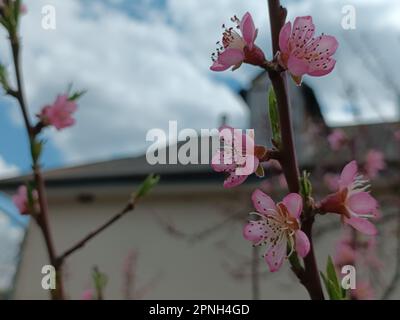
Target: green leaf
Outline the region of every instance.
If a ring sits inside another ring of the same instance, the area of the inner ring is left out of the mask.
[[[69,95],[68,100],[71,101],[75,101],[79,99],[85,94],[87,93],[87,90],[80,90],[82,91],[77,91],[72,93],[72,94]]]
[[[35,141],[37,140],[33,141],[31,149],[32,157],[35,163],[36,162],[37,162],[42,152],[43,147],[44,143],[44,141],[43,140]]]
[[[326,271],[329,281],[330,279],[333,283],[337,284],[338,288],[340,288],[340,284],[337,276],[335,267],[332,260],[331,256],[328,256],[327,267]]]
[[[133,196],[135,198],[143,197],[144,196],[153,188],[157,185],[160,179],[160,176],[158,175],[150,174],[143,182],[140,186],[138,190]]]
[[[92,277],[96,288],[100,290],[103,290],[107,284],[108,280],[108,278],[106,274],[99,271],[98,268],[94,268],[93,271]]]
[[[7,71],[4,65],[0,64],[0,83],[3,87],[6,92],[10,89],[9,84]]]
[[[303,268],[299,260],[298,256],[296,252],[293,252],[289,257],[289,261],[292,267],[293,268],[297,270],[303,270]],[[289,250],[290,250],[289,246],[288,249]]]
[[[336,292],[334,283],[327,278],[324,274],[325,273],[320,272],[320,274],[322,278],[329,296],[330,300],[340,300],[340,298],[338,296],[337,292]]]
[[[92,273],[92,277],[97,294],[97,298],[98,300],[102,300],[103,298],[103,293],[106,286],[108,282],[108,276],[100,271],[97,266],[95,268],[94,266]]]
[[[320,273],[325,285],[325,287],[331,300],[342,300],[346,298],[346,294],[345,293],[342,289],[339,279],[337,276],[336,270],[331,257],[329,256],[328,258],[326,270],[326,274],[322,273],[323,272]]]
[[[255,172],[256,176],[261,178],[265,176],[265,172],[263,166],[260,164],[257,168]]]
[[[21,13],[21,0],[17,0],[12,2],[13,4],[13,12],[15,24],[17,24]]]
[[[280,148],[281,144],[281,134],[280,127],[279,116],[276,97],[275,92],[272,86],[270,86],[268,97],[268,102],[269,106],[268,108],[269,112],[269,116],[272,133],[272,140],[274,144],[277,148]]]
[[[35,212],[36,204],[36,200],[34,196],[33,197],[33,193],[35,189],[34,183],[33,182],[29,182],[26,184],[27,190],[28,206],[28,210],[30,214],[35,214],[38,212]]]
[[[301,178],[300,179],[300,191],[303,197],[304,198],[306,199],[312,196],[312,185],[310,179],[309,180],[310,175],[311,174],[306,171],[303,171],[303,174]]]

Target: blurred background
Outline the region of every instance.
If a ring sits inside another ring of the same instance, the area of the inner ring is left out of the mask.
[[[106,297],[111,299],[168,298],[307,298],[306,294],[287,269],[270,275],[258,249],[253,249],[241,237],[241,229],[251,209],[250,192],[259,185],[278,199],[286,190],[279,166],[270,164],[266,180],[249,179],[248,183],[234,190],[222,190],[223,177],[211,172],[208,165],[184,165],[149,166],[144,155],[147,149],[146,134],[152,128],[168,129],[168,121],[176,120],[179,128],[215,128],[223,123],[242,128],[255,128],[257,142],[270,145],[266,103],[268,80],[256,67],[244,66],[237,71],[218,74],[210,72],[211,55],[221,37],[223,23],[229,23],[230,16],[251,13],[259,30],[257,43],[271,59],[267,3],[263,0],[107,0],[25,0],[28,10],[22,21],[23,67],[25,85],[32,117],[72,83],[75,87],[89,90],[79,103],[76,126],[60,132],[46,132],[46,150],[41,161],[46,171],[52,222],[59,251],[66,248],[122,207],[130,193],[148,172],[156,172],[162,175],[162,183],[137,211],[109,229],[68,261],[66,280],[71,298],[79,299],[92,288],[91,275],[94,265],[107,275]],[[361,289],[353,294],[355,298],[400,298],[397,282],[400,278],[400,214],[399,209],[400,91],[397,59],[400,53],[400,2],[396,0],[283,0],[290,20],[303,15],[312,15],[318,33],[332,34],[340,40],[335,71],[323,78],[305,78],[302,88],[290,87],[297,146],[301,168],[311,171],[317,200],[336,186],[337,176],[346,163],[355,158],[363,171],[372,181],[372,191],[381,203],[380,236],[373,240],[354,235],[340,227],[336,216],[317,221],[317,256],[322,270],[328,254],[335,256],[337,247],[344,244],[361,253],[356,257]],[[41,237],[35,225],[17,213],[9,198],[30,171],[29,150],[19,109],[12,99],[2,95],[0,102],[0,294],[5,298],[47,298],[47,293],[40,286],[41,268],[47,261]],[[43,6],[51,4],[56,8],[56,30],[42,29]],[[12,70],[12,61],[4,29],[0,34],[0,61]],[[355,29],[346,30],[342,27],[343,7],[351,5],[355,10]]]

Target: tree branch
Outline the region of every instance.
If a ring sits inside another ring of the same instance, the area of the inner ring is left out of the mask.
[[[397,237],[396,261],[395,270],[392,278],[389,285],[385,290],[382,296],[382,300],[387,300],[393,293],[396,289],[397,288],[397,284],[400,280],[400,216],[398,212],[397,214],[398,222],[396,235]]]
[[[299,175],[293,135],[287,86],[286,72],[270,71],[268,73],[275,91],[278,104],[282,141],[280,160],[282,167],[290,192],[299,193]],[[302,230],[306,233],[310,241],[310,251],[304,259],[304,272],[297,272],[296,274],[299,278],[300,282],[305,286],[312,300],[323,300],[324,298],[318,269],[315,257],[312,239],[312,228],[314,221],[314,215],[307,210],[303,214]],[[279,50],[279,33],[285,22],[287,13],[286,9],[281,6],[279,0],[268,0],[270,24],[272,40],[273,54],[275,56]]]
[[[127,205],[123,209],[108,220],[88,234],[74,245],[56,258],[56,265],[61,266],[65,260],[69,256],[76,251],[84,247],[88,242],[99,234],[117,221],[130,211],[133,211],[139,198],[135,197],[133,200],[129,201]]]
[[[9,33],[11,45],[14,66],[17,83],[17,90],[8,93],[16,98],[19,103],[28,135],[31,149],[32,165],[36,187],[38,193],[38,197],[40,209],[40,214],[36,219],[37,222],[43,234],[49,257],[51,264],[55,266],[56,258],[56,254],[53,240],[50,228],[49,221],[47,202],[45,191],[45,187],[39,164],[37,162],[37,158],[33,153],[33,147],[35,143],[35,135],[32,126],[30,122],[28,110],[25,102],[21,69],[20,64],[20,41],[16,30]],[[61,269],[56,267],[56,290],[52,290],[50,291],[52,299],[64,299],[64,294]]]

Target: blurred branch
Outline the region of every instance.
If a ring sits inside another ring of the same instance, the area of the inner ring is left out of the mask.
[[[55,266],[61,266],[66,258],[76,251],[80,249],[85,246],[87,242],[88,242],[117,221],[129,212],[134,210],[138,201],[151,190],[158,181],[160,177],[156,176],[150,175],[142,184],[139,188],[136,194],[134,194],[123,209],[112,217],[107,221],[91,232],[78,242],[70,248],[56,258]]]
[[[163,220],[160,217],[159,220],[163,227],[165,227],[169,233],[177,237],[186,239],[189,242],[194,243],[203,240],[209,236],[210,236],[224,227],[232,221],[243,215],[243,211],[242,210],[229,216],[225,219],[209,227],[204,229],[199,232],[191,234],[186,233],[178,229],[173,223]]]
[[[397,215],[398,223],[396,233],[397,240],[396,261],[395,269],[394,274],[390,282],[388,287],[385,290],[382,296],[382,300],[385,300],[389,298],[394,292],[397,287],[397,284],[400,280],[400,212],[398,212]]]
[[[252,249],[252,263],[251,268],[252,282],[252,299],[255,300],[259,300],[260,298],[260,281],[259,268],[260,260],[259,255],[260,257],[259,251],[259,247],[255,246]]]

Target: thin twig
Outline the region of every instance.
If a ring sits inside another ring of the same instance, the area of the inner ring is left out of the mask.
[[[57,257],[56,262],[57,265],[62,265],[66,258],[70,256],[71,254],[85,246],[88,242],[117,221],[129,212],[134,210],[136,203],[139,198],[135,198],[134,200],[129,201],[127,205],[123,209],[101,225],[88,234],[74,245],[63,253]]]
[[[400,280],[400,213],[397,213],[398,223],[396,233],[397,240],[396,261],[395,269],[394,274],[391,280],[389,285],[384,292],[382,296],[382,300],[387,300],[393,293],[397,288],[397,284]]]
[[[259,300],[260,298],[260,276],[259,272],[260,256],[259,247],[255,246],[252,249],[252,258],[251,269],[252,297],[253,300]]]
[[[11,45],[14,66],[17,83],[17,90],[10,91],[12,96],[13,96],[18,100],[28,135],[31,150],[32,164],[40,208],[40,214],[36,219],[37,222],[43,234],[51,265],[55,265],[56,259],[56,253],[49,223],[47,200],[45,192],[45,187],[39,164],[37,162],[37,158],[33,153],[33,147],[35,143],[35,135],[30,121],[27,107],[25,102],[21,69],[20,65],[20,43],[18,35],[16,31],[14,31],[9,34]],[[52,299],[64,299],[64,292],[63,288],[61,266],[56,267],[56,290],[50,290]]]

